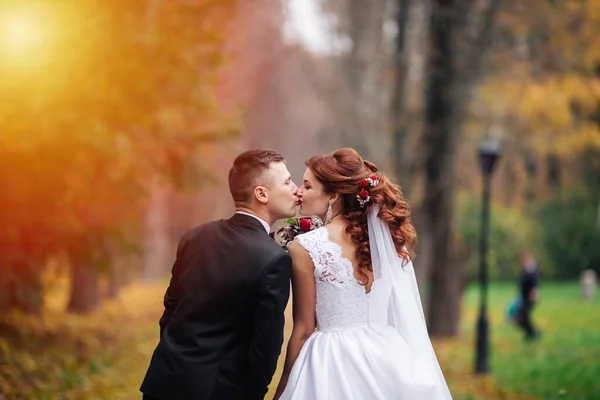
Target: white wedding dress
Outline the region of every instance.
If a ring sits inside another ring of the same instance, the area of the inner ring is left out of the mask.
[[[375,278],[369,293],[355,280],[352,263],[342,256],[341,247],[330,240],[325,227],[298,236],[296,240],[309,252],[315,266],[317,329],[304,344],[294,365],[281,400],[447,400],[451,396],[428,338],[412,264],[408,263],[403,266],[393,247],[387,225],[377,218],[378,207],[369,213],[369,231]]]

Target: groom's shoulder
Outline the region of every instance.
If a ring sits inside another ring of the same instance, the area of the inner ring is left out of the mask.
[[[202,237],[213,234],[223,224],[223,220],[217,220],[198,225],[189,229],[182,235],[181,240],[186,241],[194,240],[195,238]]]

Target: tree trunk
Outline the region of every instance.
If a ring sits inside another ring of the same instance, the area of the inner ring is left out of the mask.
[[[424,160],[425,174],[425,191],[422,209],[423,224],[429,239],[430,268],[431,274],[428,308],[429,331],[432,336],[455,336],[458,332],[462,289],[464,281],[465,262],[456,262],[456,246],[452,244],[453,209],[455,149],[468,103],[470,90],[480,69],[480,65],[491,36],[494,16],[499,0],[488,0],[483,7],[476,6],[478,2],[467,0],[434,0],[431,8],[430,33],[430,52],[428,57],[425,120],[425,127],[421,148],[426,152]]]
[[[168,222],[169,215],[168,204],[168,194],[166,190],[158,185],[158,183],[154,183],[151,187],[149,206],[146,212],[146,231],[144,236],[146,242],[143,257],[144,258],[143,265],[142,276],[145,281],[151,281],[159,279],[165,276],[170,269],[171,263],[171,251]]]
[[[40,267],[41,262],[34,259],[27,259],[27,257],[19,257],[19,260],[7,260],[3,268],[0,280],[0,310],[20,309],[25,312],[33,314],[39,314],[43,306],[43,286],[41,278]]]
[[[0,271],[3,271],[0,274],[0,312],[8,311],[11,307],[11,292],[8,265],[4,260],[0,260]]]
[[[91,266],[80,260],[72,260],[71,265],[71,288],[70,299],[68,305],[68,312],[84,313],[92,311],[97,307],[100,301],[99,292],[99,279],[97,271]]]
[[[120,289],[123,285],[124,277],[124,263],[121,255],[113,253],[110,260],[109,271],[109,275],[108,286],[106,295],[108,299],[113,299],[118,297]]]
[[[355,148],[365,158],[377,163],[389,161],[387,156],[380,161],[377,156],[387,150],[381,134],[384,129],[382,117],[389,112],[388,96],[391,91],[385,86],[382,78],[385,74],[387,66],[386,52],[388,48],[384,46],[383,29],[387,0],[372,0],[368,2],[360,0],[327,1],[340,21],[337,25],[340,36],[349,39],[350,47],[348,51],[332,59],[336,66],[335,71],[326,85],[332,89],[326,101],[333,110],[335,124],[339,133],[339,146]]]
[[[397,31],[394,62],[395,82],[395,88],[392,96],[392,118],[394,131],[392,141],[392,160],[394,170],[397,180],[402,179],[402,186],[404,194],[408,196],[411,186],[407,181],[407,166],[406,154],[404,150],[406,131],[405,123],[406,116],[404,109],[405,84],[407,79],[407,73],[406,28],[408,19],[410,0],[398,0],[396,19]]]
[[[418,234],[418,241],[416,251],[417,256],[415,263],[415,273],[418,285],[423,308],[427,320],[429,317],[428,310],[430,298],[430,282],[429,275],[431,263],[432,251],[431,238],[424,226],[424,222],[419,218],[415,218],[414,224]],[[420,215],[419,210],[414,210],[414,215]]]
[[[399,9],[397,16],[397,23],[399,34],[396,38],[396,50],[395,65],[396,87],[394,91],[393,114],[393,129],[392,148],[394,153],[392,157],[395,175],[402,187],[404,195],[413,202],[422,195],[416,189],[417,174],[422,163],[423,155],[418,146],[423,129],[424,115],[425,71],[427,52],[427,47],[422,44],[427,41],[428,34],[430,1],[397,0]]]
[[[430,267],[431,275],[428,309],[430,335],[443,336],[455,334],[454,326],[456,293],[452,281],[453,272],[449,267],[451,262],[449,253],[451,237],[453,198],[453,176],[452,169],[455,137],[457,133],[454,124],[454,107],[453,90],[456,83],[456,75],[452,42],[454,38],[454,21],[452,9],[454,1],[435,0],[431,12],[430,35],[430,53],[428,57],[428,76],[426,106],[426,123],[422,148],[426,151],[425,164],[425,195],[421,211],[429,241]]]

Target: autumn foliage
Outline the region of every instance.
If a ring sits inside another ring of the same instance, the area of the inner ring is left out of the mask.
[[[120,1],[100,2],[90,0],[76,3],[61,1],[50,4],[13,2],[2,2],[2,28],[12,29],[3,48],[0,75],[0,199],[0,309],[16,307],[35,312],[41,305],[40,271],[50,258],[58,258],[73,267],[74,278],[84,285],[90,278],[85,276],[86,270],[100,271],[115,253],[132,250],[139,243],[141,214],[144,209],[149,186],[156,181],[182,186],[201,183],[206,174],[200,149],[229,139],[237,132],[236,114],[222,112],[216,103],[220,66],[225,64],[224,49],[227,25],[233,11],[234,1]]]

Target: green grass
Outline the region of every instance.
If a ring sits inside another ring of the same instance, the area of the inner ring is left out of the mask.
[[[521,331],[506,321],[504,312],[509,302],[515,294],[515,286],[508,284],[494,284],[490,286],[489,296],[491,327],[491,373],[495,380],[496,386],[507,392],[525,395],[541,399],[600,400],[600,297],[589,303],[582,302],[577,284],[547,283],[541,287],[540,301],[533,313],[533,320],[544,332],[540,341],[524,343]],[[462,324],[466,338],[473,338],[479,300],[479,293],[476,287],[470,287],[466,294],[464,305],[465,313]],[[473,351],[468,354],[453,354],[454,357],[462,358],[466,357],[472,365]]]

